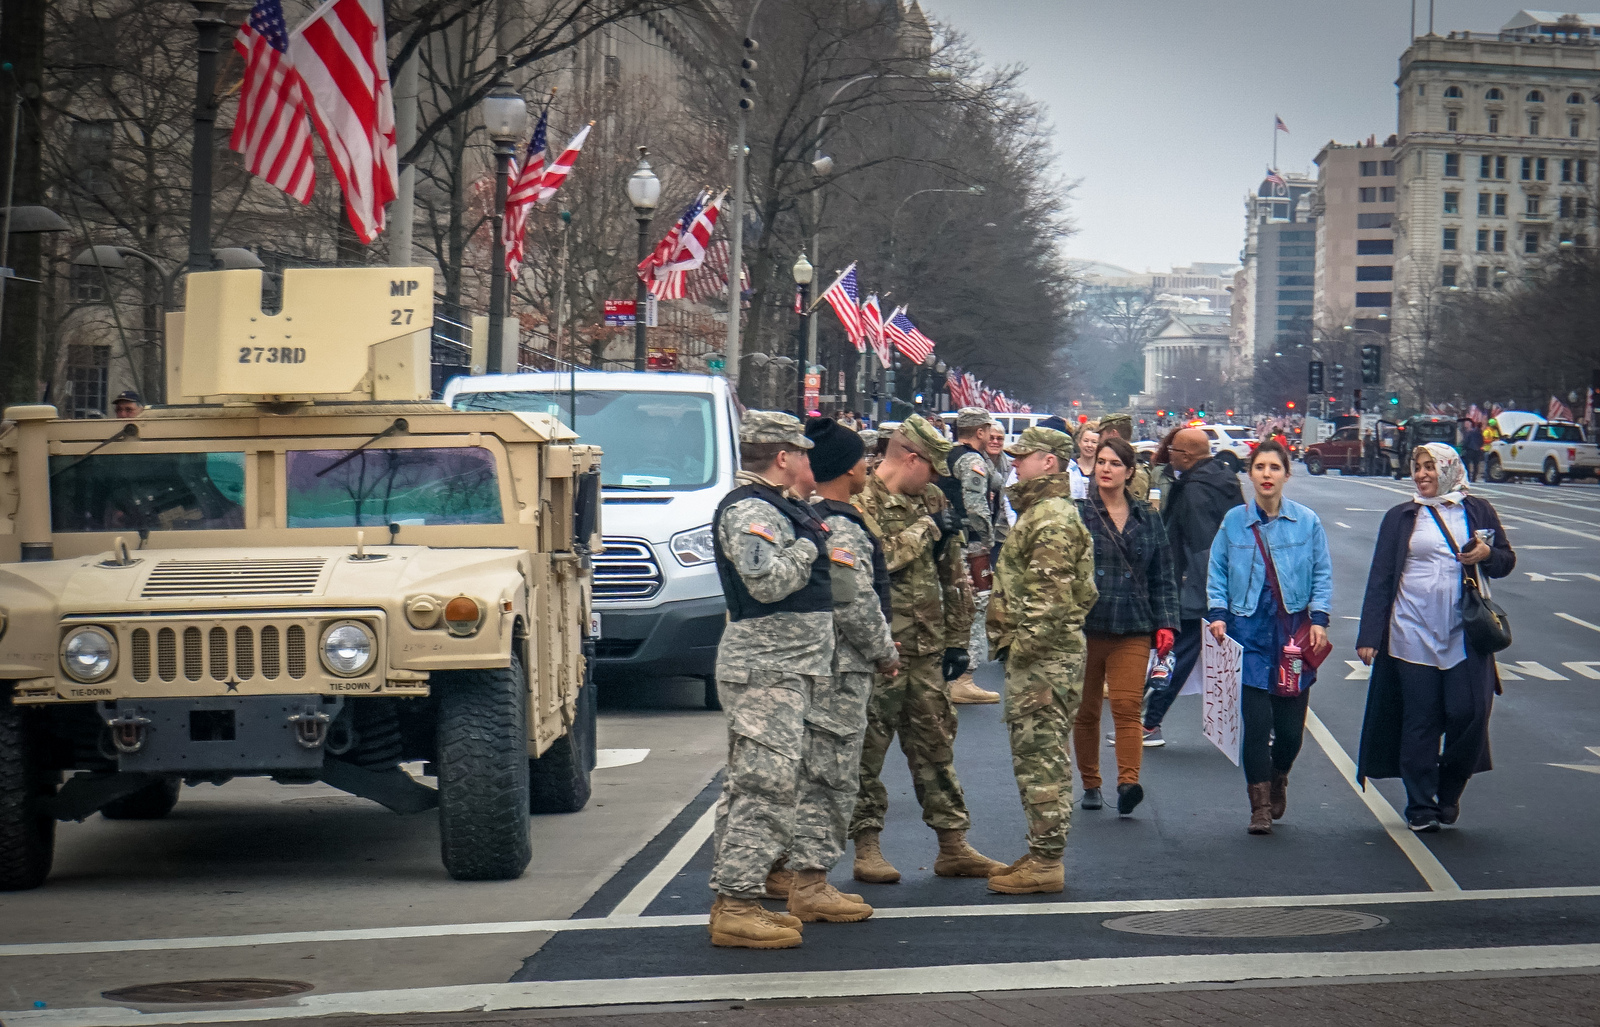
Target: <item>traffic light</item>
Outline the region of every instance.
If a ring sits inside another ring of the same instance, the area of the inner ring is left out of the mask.
[[[1344,394],[1345,382],[1345,370],[1343,365],[1336,363],[1333,368],[1333,394],[1342,396]]]
[[[743,46],[750,54],[741,60],[741,69],[745,74],[740,77],[739,82],[740,88],[746,94],[740,98],[738,104],[741,109],[747,111],[752,110],[755,104],[754,95],[757,90],[756,82],[748,76],[756,71],[758,65],[754,57],[759,48],[759,44],[755,39],[747,37],[743,40]]]
[[[1322,361],[1310,361],[1308,365],[1308,394],[1321,394],[1324,390],[1324,365]]]
[[[1363,390],[1358,388],[1354,390],[1353,397],[1353,409],[1358,412],[1363,411],[1362,399],[1363,401]]]
[[[1400,399],[1397,392],[1390,392],[1387,397],[1388,403],[1392,406],[1398,406],[1400,402]]]
[[[1364,345],[1361,349],[1361,368],[1362,384],[1367,385],[1376,385],[1381,383],[1381,369],[1382,347],[1377,345]]]

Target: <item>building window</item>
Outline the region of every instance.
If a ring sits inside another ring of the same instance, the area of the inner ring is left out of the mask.
[[[1561,160],[1561,168],[1560,181],[1565,182],[1573,182],[1574,160],[1570,158],[1566,158]]]
[[[1387,177],[1393,177],[1396,173],[1395,162],[1391,160],[1380,161],[1380,174]]]
[[[1587,183],[1588,160],[1584,159],[1578,159],[1576,169],[1576,181],[1580,183]]]
[[[71,122],[67,149],[70,165],[75,171],[75,184],[90,196],[102,196],[111,190],[113,142],[116,122],[109,120],[75,120]]]
[[[1298,274],[1280,274],[1278,277],[1278,284],[1281,287],[1298,286],[1314,286],[1314,275]]]
[[[1460,195],[1458,191],[1443,191],[1443,213],[1447,215],[1455,215],[1459,214],[1459,197]]]
[[[1373,187],[1364,187],[1358,189],[1358,201],[1362,203],[1368,203],[1377,202],[1377,189]]]
[[[1442,232],[1442,249],[1448,251],[1453,251],[1457,249],[1458,228],[1444,228]]]
[[[70,275],[72,297],[74,301],[84,303],[94,303],[103,302],[105,298],[105,269],[96,266],[72,265]]]
[[[1485,99],[1489,101],[1498,101],[1504,99],[1502,91],[1497,88],[1490,88],[1485,95]]]
[[[1475,270],[1475,283],[1476,287],[1481,289],[1489,287],[1489,267],[1480,265]]]
[[[1455,287],[1457,283],[1457,267],[1454,265],[1441,265],[1441,284],[1445,287]]]
[[[1539,215],[1541,212],[1541,197],[1537,195],[1531,195],[1526,197],[1525,204],[1525,213],[1529,215]]]
[[[1586,102],[1582,94],[1578,92],[1571,92],[1565,101],[1569,104],[1582,105]]]
[[[1539,249],[1540,232],[1535,231],[1529,231],[1524,234],[1523,245],[1523,252],[1526,254],[1536,254]]]
[[[1446,113],[1447,131],[1454,132],[1458,130],[1459,122],[1458,111],[1451,110]]]
[[[1357,255],[1393,255],[1393,239],[1364,239],[1357,241]]]
[[[1460,153],[1446,153],[1444,156],[1444,177],[1457,178],[1461,176],[1460,165]]]
[[[1356,297],[1356,307],[1374,307],[1387,308],[1391,306],[1392,292],[1357,292]]]
[[[1486,229],[1479,229],[1476,234],[1476,250],[1479,252],[1488,252],[1489,248],[1490,235],[1490,231]]]
[[[1396,201],[1396,187],[1390,186],[1380,187],[1379,197],[1381,202],[1392,203]]]
[[[1496,194],[1494,204],[1494,216],[1503,217],[1507,215],[1507,194]]]
[[[1487,118],[1487,134],[1499,134],[1499,113],[1490,113]]]
[[[1383,213],[1359,214],[1357,228],[1362,230],[1371,229],[1384,229],[1392,227],[1393,219],[1393,213]]]
[[[66,371],[69,394],[66,415],[73,418],[104,416],[107,410],[107,391],[110,354],[110,346],[69,344]]]
[[[1459,86],[1452,85],[1446,88],[1444,95],[1445,98],[1463,98],[1463,92]]]
[[[1526,97],[1526,102],[1531,103],[1543,103],[1545,98],[1540,90],[1531,90]]]
[[[1507,234],[1505,230],[1495,230],[1493,233],[1493,252],[1501,253],[1506,251],[1506,244]]]
[[[1378,162],[1374,161],[1363,161],[1359,163],[1359,173],[1361,177],[1375,177],[1378,173]]]
[[[603,63],[604,73],[604,84],[608,87],[614,88],[620,85],[622,80],[622,66],[620,57],[615,55],[605,55]]]
[[[1356,271],[1356,281],[1393,281],[1393,267],[1388,265],[1380,266],[1357,266]]]
[[[1507,274],[1505,267],[1496,267],[1493,272],[1493,287],[1496,289],[1503,289]]]
[[[1533,158],[1524,156],[1521,160],[1521,169],[1520,176],[1521,180],[1527,181],[1532,179],[1533,169]]]
[[[1569,137],[1578,139],[1581,135],[1582,118],[1573,117],[1569,119]]]
[[[1279,260],[1277,269],[1281,272],[1310,272],[1314,271],[1314,262],[1306,260]]]
[[[1495,157],[1494,164],[1494,178],[1502,180],[1508,178],[1507,163],[1507,157],[1502,155]]]
[[[1277,300],[1281,303],[1294,303],[1307,302],[1313,299],[1313,290],[1287,289],[1279,289],[1277,293]]]
[[[1547,180],[1547,171],[1548,159],[1544,157],[1539,157],[1535,159],[1535,178],[1538,182]]]
[[[1529,115],[1528,120],[1528,135],[1532,136],[1536,136],[1540,135],[1541,118],[1539,115]]]
[[[1477,210],[1478,216],[1489,216],[1491,212],[1491,194],[1484,192],[1478,193]]]

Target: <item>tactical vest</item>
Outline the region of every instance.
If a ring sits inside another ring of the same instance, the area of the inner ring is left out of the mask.
[[[873,589],[879,599],[885,620],[892,623],[891,586],[887,565],[880,540],[867,522],[860,510],[850,504],[827,499],[823,499],[813,505],[823,517],[835,514],[845,517],[861,527],[871,543],[872,549]]]
[[[718,503],[713,520],[713,535],[715,559],[731,622],[783,612],[802,613],[830,612],[833,607],[827,540],[828,530],[808,505],[789,500],[773,487],[758,482],[735,487]],[[720,524],[727,509],[738,502],[751,497],[762,499],[788,520],[797,537],[811,540],[818,551],[808,581],[803,587],[775,603],[762,603],[752,597],[723,547]]]
[[[954,475],[946,475],[938,478],[935,483],[957,514],[964,529],[969,522],[962,485]],[[966,453],[977,453],[975,449],[963,443],[957,443],[947,454],[947,466],[953,469],[956,459]]]

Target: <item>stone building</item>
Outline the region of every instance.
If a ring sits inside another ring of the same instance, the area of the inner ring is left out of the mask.
[[[1315,227],[1311,222],[1310,196],[1317,183],[1305,175],[1285,172],[1278,183],[1266,178],[1245,199],[1246,221],[1245,244],[1241,254],[1242,271],[1236,276],[1226,372],[1235,383],[1250,380],[1257,353],[1269,350],[1280,334],[1306,331],[1313,314]]]
[[[1316,229],[1315,277],[1312,321],[1322,331],[1339,331],[1345,326],[1382,333],[1388,330],[1394,275],[1394,219],[1396,184],[1393,137],[1380,147],[1374,139],[1352,145],[1330,142],[1317,154],[1318,179],[1310,206]]]

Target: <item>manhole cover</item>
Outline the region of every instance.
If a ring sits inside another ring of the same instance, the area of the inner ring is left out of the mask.
[[[1144,913],[1104,921],[1102,926],[1122,932],[1166,936],[1217,938],[1310,936],[1349,933],[1376,928],[1389,923],[1385,917],[1351,911],[1318,909],[1245,908]]]
[[[295,981],[259,979],[220,979],[158,983],[132,986],[103,992],[102,996],[109,1000],[136,1003],[179,1003],[232,1002],[265,999],[297,994],[312,990],[313,985]]]

